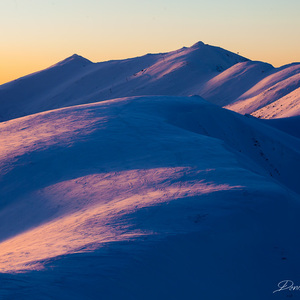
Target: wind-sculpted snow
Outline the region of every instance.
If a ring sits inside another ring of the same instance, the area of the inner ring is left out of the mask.
[[[206,299],[269,299],[281,280],[298,277],[300,244],[296,238],[299,225],[299,190],[297,178],[300,161],[300,140],[252,117],[242,116],[209,103],[198,97],[176,97],[149,96],[117,99],[45,112],[0,123],[0,200],[0,296],[5,299],[192,299],[196,297]]]
[[[204,179],[198,180],[204,175],[187,168],[161,168],[163,169],[135,170],[89,175],[55,184],[30,195],[30,202],[22,205],[23,211],[28,211],[43,199],[43,209],[56,210],[55,214],[56,218],[24,233],[18,235],[1,243],[0,271],[4,272],[35,269],[42,268],[41,262],[58,256],[76,252],[90,251],[97,248],[106,243],[135,239],[140,236],[156,235],[158,229],[160,234],[166,233],[171,234],[177,231],[184,231],[191,230],[189,224],[172,224],[168,226],[158,218],[155,223],[151,224],[151,228],[143,228],[145,223],[139,228],[132,228],[134,224],[130,224],[126,219],[136,212],[146,208],[157,207],[168,204],[171,200],[189,198],[239,188],[225,184],[206,183]],[[171,217],[166,214],[163,218],[168,219]],[[181,206],[186,206],[183,202]]]

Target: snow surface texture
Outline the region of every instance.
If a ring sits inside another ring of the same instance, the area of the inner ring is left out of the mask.
[[[210,103],[197,96],[191,97],[144,96],[116,99],[44,112],[0,123],[0,192],[1,196],[0,209],[0,299],[252,299],[280,299],[300,293],[287,291],[272,294],[281,280],[298,278],[300,266],[298,230],[300,225],[299,212],[299,197],[300,139],[284,132],[281,124],[270,124],[250,116],[243,116]]]
[[[275,68],[269,64],[261,62],[255,62],[223,49],[199,42],[191,47],[185,47],[168,53],[150,54],[140,57],[123,60],[94,63],[78,55],[74,55],[47,69],[24,77],[0,86],[0,121],[5,121],[10,119],[48,110],[75,105],[96,102],[121,97],[144,95],[163,95],[182,96],[199,95],[211,102],[243,114],[252,114],[261,118],[275,118],[299,115],[300,107],[300,63],[296,63],[279,68]]]
[[[299,115],[300,111],[300,63],[286,66],[281,68],[276,72],[266,77],[237,99],[237,101],[227,106],[226,107],[240,113],[250,113],[257,117],[264,118],[277,118],[295,116]]]

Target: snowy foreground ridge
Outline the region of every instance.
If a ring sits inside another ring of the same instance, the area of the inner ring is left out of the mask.
[[[174,97],[150,96],[117,99],[45,112],[1,123],[0,128],[1,203],[0,290],[1,299],[278,299],[292,292],[273,293],[280,281],[289,278],[297,281],[300,267],[298,229],[300,224],[298,171],[300,167],[300,140],[254,118],[240,115],[209,103],[198,97]]]

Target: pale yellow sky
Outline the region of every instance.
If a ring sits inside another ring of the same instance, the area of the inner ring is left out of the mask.
[[[176,0],[156,0],[148,1],[126,0],[103,1],[95,0],[0,0],[0,25],[2,29],[0,33],[1,42],[0,53],[0,84],[45,68],[75,53],[79,54],[95,62],[113,59],[122,59],[150,53],[171,51],[186,46],[190,46],[200,40],[205,43],[221,47],[233,52],[238,52],[249,59],[265,61],[277,66],[300,61],[300,38],[299,40],[300,20],[298,13],[300,9],[300,1],[296,0],[283,1],[257,0],[246,2],[234,0],[213,0],[209,1],[195,0],[180,1]]]

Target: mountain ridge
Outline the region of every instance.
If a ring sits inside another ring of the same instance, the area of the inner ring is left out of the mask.
[[[0,122],[34,113],[64,107],[101,101],[116,98],[132,96],[149,95],[187,96],[198,95],[211,102],[243,114],[251,114],[262,118],[299,115],[300,102],[299,83],[297,77],[300,71],[300,63],[295,63],[276,68],[269,64],[262,62],[256,62],[221,48],[198,42],[190,47],[186,47],[166,53],[148,54],[142,56],[121,60],[116,60],[94,63],[79,55],[75,54],[44,70],[26,76],[0,86]],[[294,103],[291,105],[281,105],[279,100],[283,98]],[[274,101],[278,101],[276,113],[271,113]],[[287,93],[292,93],[293,97],[288,97]],[[290,81],[295,77],[294,84]]]
[[[155,95],[186,95],[193,94],[194,86],[198,86],[203,81],[210,78],[238,62],[247,60],[247,59],[223,49],[199,42],[188,48],[183,48],[166,53],[160,53],[122,60],[116,60],[97,63],[92,63],[79,56],[72,56],[42,71],[0,86],[0,117],[2,121],[37,112],[67,106],[87,103],[127,96],[135,96],[148,94]],[[17,105],[19,107],[18,111],[14,110]]]

